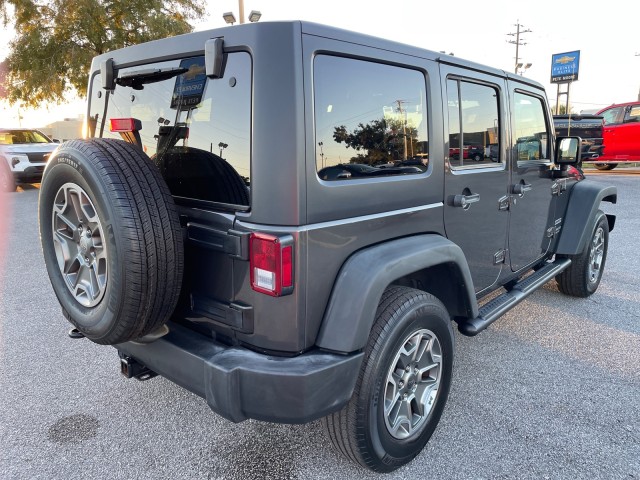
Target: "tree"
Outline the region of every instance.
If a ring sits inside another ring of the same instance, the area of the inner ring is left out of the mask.
[[[189,32],[194,29],[187,21],[204,16],[204,3],[188,0],[53,0],[46,1],[28,0],[0,0],[0,13],[5,26],[13,20],[17,37],[10,44],[10,52],[7,58],[7,75],[4,83],[7,99],[11,104],[20,101],[25,105],[36,107],[43,103],[64,101],[71,92],[75,91],[82,96],[86,95],[89,69],[92,57],[116,49],[152,40]]]
[[[364,154],[360,153],[350,159],[352,163],[373,164],[402,159],[404,151],[404,135],[407,135],[407,153],[417,152],[417,131],[415,127],[403,126],[403,121],[381,118],[366,124],[360,123],[352,132],[348,132],[346,126],[335,127],[333,137],[337,143],[344,143],[347,148],[352,148],[358,152],[366,150]]]
[[[566,105],[562,104],[560,104],[559,107],[559,114],[563,115],[567,114],[567,110]],[[552,108],[552,113],[555,114],[556,110],[556,105],[553,105]],[[572,114],[574,114],[575,113],[573,109],[573,107],[570,107],[569,113]]]

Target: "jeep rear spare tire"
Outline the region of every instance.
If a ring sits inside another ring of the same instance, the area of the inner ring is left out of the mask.
[[[45,263],[55,293],[62,307],[64,316],[85,336],[99,344],[117,344],[144,336],[162,327],[173,313],[180,292],[183,268],[183,245],[179,220],[173,199],[159,171],[139,147],[120,140],[109,139],[72,140],[61,146],[48,162],[42,181],[39,200],[39,228]]]

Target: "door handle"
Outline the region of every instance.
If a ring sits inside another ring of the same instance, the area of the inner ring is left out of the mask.
[[[521,196],[523,196],[525,192],[532,190],[532,186],[533,185],[522,182],[517,184],[513,185],[512,189],[512,193]]]
[[[476,193],[477,194],[461,195],[455,195],[453,199],[453,207],[461,207],[465,210],[469,208],[472,203],[476,203],[480,201],[480,194]]]

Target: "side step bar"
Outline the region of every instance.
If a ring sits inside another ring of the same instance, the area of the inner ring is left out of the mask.
[[[497,297],[481,307],[477,318],[461,321],[458,325],[459,331],[465,335],[470,336],[475,336],[490,325],[505,313],[514,307],[541,286],[550,280],[570,266],[571,260],[567,258],[563,258],[547,265],[514,285],[512,289]]]

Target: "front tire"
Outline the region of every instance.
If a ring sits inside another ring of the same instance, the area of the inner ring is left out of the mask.
[[[604,270],[607,254],[609,234],[609,226],[606,216],[602,211],[598,211],[597,217],[593,231],[583,250],[580,254],[569,256],[573,262],[569,267],[556,277],[556,281],[561,292],[576,297],[588,297],[596,291],[599,285]]]
[[[594,165],[596,169],[603,171],[613,170],[614,168],[618,166],[618,164],[616,163],[610,163],[606,164],[602,163],[595,163]]]
[[[441,416],[449,393],[453,363],[453,333],[449,315],[443,304],[432,295],[412,288],[394,286],[387,289],[383,295],[366,349],[363,363],[352,398],[342,410],[324,418],[323,423],[328,435],[336,449],[353,461],[369,469],[380,472],[390,472],[409,462],[419,454],[433,433]]]

